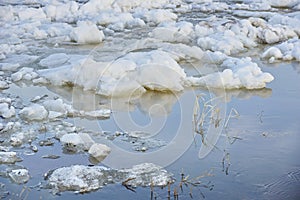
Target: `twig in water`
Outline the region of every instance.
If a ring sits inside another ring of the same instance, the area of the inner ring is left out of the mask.
[[[126,179],[126,180],[122,182],[122,185],[127,189],[133,192],[136,192],[131,185],[128,184],[128,182],[135,179],[136,178],[130,178]]]
[[[228,175],[229,174],[228,171],[231,164],[230,161],[230,154],[229,153],[225,151],[226,152],[224,156],[223,155],[222,163],[223,171],[222,169],[223,173],[225,170],[225,174]],[[226,161],[226,165],[225,167],[225,163]]]

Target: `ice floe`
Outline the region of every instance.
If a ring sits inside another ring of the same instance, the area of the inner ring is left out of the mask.
[[[8,173],[9,177],[13,180],[12,181],[18,184],[22,184],[27,182],[30,178],[29,171],[26,169],[15,169]]]
[[[0,152],[0,163],[8,164],[12,164],[18,161],[17,153],[15,152]]]
[[[120,96],[144,93],[146,90],[165,91],[181,91],[187,86],[205,86],[230,89],[237,88],[257,89],[266,87],[266,83],[273,81],[273,77],[268,73],[263,73],[256,63],[252,62],[249,58],[240,59],[223,56],[218,56],[218,52],[211,54],[208,51],[205,55],[200,49],[199,54],[199,58],[209,57],[214,60],[221,58],[220,62],[224,64],[220,67],[229,68],[223,72],[200,78],[192,78],[188,77],[181,66],[176,62],[181,58],[174,54],[159,50],[155,50],[147,52],[132,52],[110,63],[98,62],[90,58],[84,60],[80,60],[74,64],[64,65],[61,67],[37,71],[39,74],[55,85],[76,85],[81,87],[85,90],[94,90],[99,94],[107,96]],[[183,49],[188,52],[186,47],[182,46],[175,46],[175,48]],[[223,78],[218,77],[221,73]]]
[[[184,71],[168,53],[157,50],[155,51],[130,53],[119,59],[110,63],[97,62],[89,58],[85,60],[81,60],[77,63],[73,65],[67,65],[57,68],[44,70],[40,70],[39,74],[49,80],[53,85],[64,85],[68,83],[82,87],[86,90],[95,90],[100,94],[107,96],[121,95],[135,93],[141,93],[145,92],[145,88],[159,91],[170,90],[179,91],[183,90],[182,80],[186,75]]]
[[[142,164],[133,166],[132,168],[119,170],[106,168],[99,166],[92,166],[92,167],[80,165],[75,165],[68,167],[64,167],[56,169],[48,176],[48,183],[51,189],[52,188],[54,193],[65,191],[75,191],[83,193],[88,192],[99,189],[104,186],[108,184],[124,182],[126,181],[126,184],[134,187],[141,186],[164,186],[173,181],[172,175],[161,167],[151,163],[144,163]]]

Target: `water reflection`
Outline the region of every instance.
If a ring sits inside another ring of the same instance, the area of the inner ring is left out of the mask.
[[[104,107],[112,109],[114,111],[119,111],[132,112],[137,108],[143,113],[147,115],[153,116],[166,116],[170,114],[175,104],[183,93],[148,91],[142,95],[126,97],[108,98],[97,94],[93,91],[84,91],[80,88],[76,87],[72,88],[65,87],[61,87],[47,86],[47,89],[60,96],[65,100],[70,103],[72,103],[73,107],[78,110],[90,111],[102,108]],[[211,95],[218,98],[222,98],[224,102],[230,102],[232,98],[243,99],[248,99],[254,96],[263,98],[267,98],[271,97],[272,93],[272,89],[268,88],[261,89],[253,90],[239,89],[233,90],[211,89],[208,91],[212,93]],[[205,88],[196,89],[198,88],[193,88],[188,90],[193,92],[198,93],[208,92]]]

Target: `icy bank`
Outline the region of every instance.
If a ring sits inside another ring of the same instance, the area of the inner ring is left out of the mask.
[[[56,169],[49,177],[48,182],[54,193],[65,191],[75,191],[83,193],[98,189],[108,184],[123,182],[125,181],[127,185],[134,186],[134,187],[141,186],[150,186],[151,183],[154,186],[164,186],[173,181],[172,174],[169,173],[161,167],[150,163],[143,163],[145,164],[136,165],[129,169],[124,169],[120,170],[110,169],[98,166],[91,167],[80,165],[75,165],[68,167],[64,167]]]

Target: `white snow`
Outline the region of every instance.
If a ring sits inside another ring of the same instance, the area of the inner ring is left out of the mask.
[[[33,104],[27,107],[26,107],[19,111],[19,116],[25,120],[30,121],[38,121],[46,119],[48,115],[48,111],[45,108],[45,107],[38,104]]]

